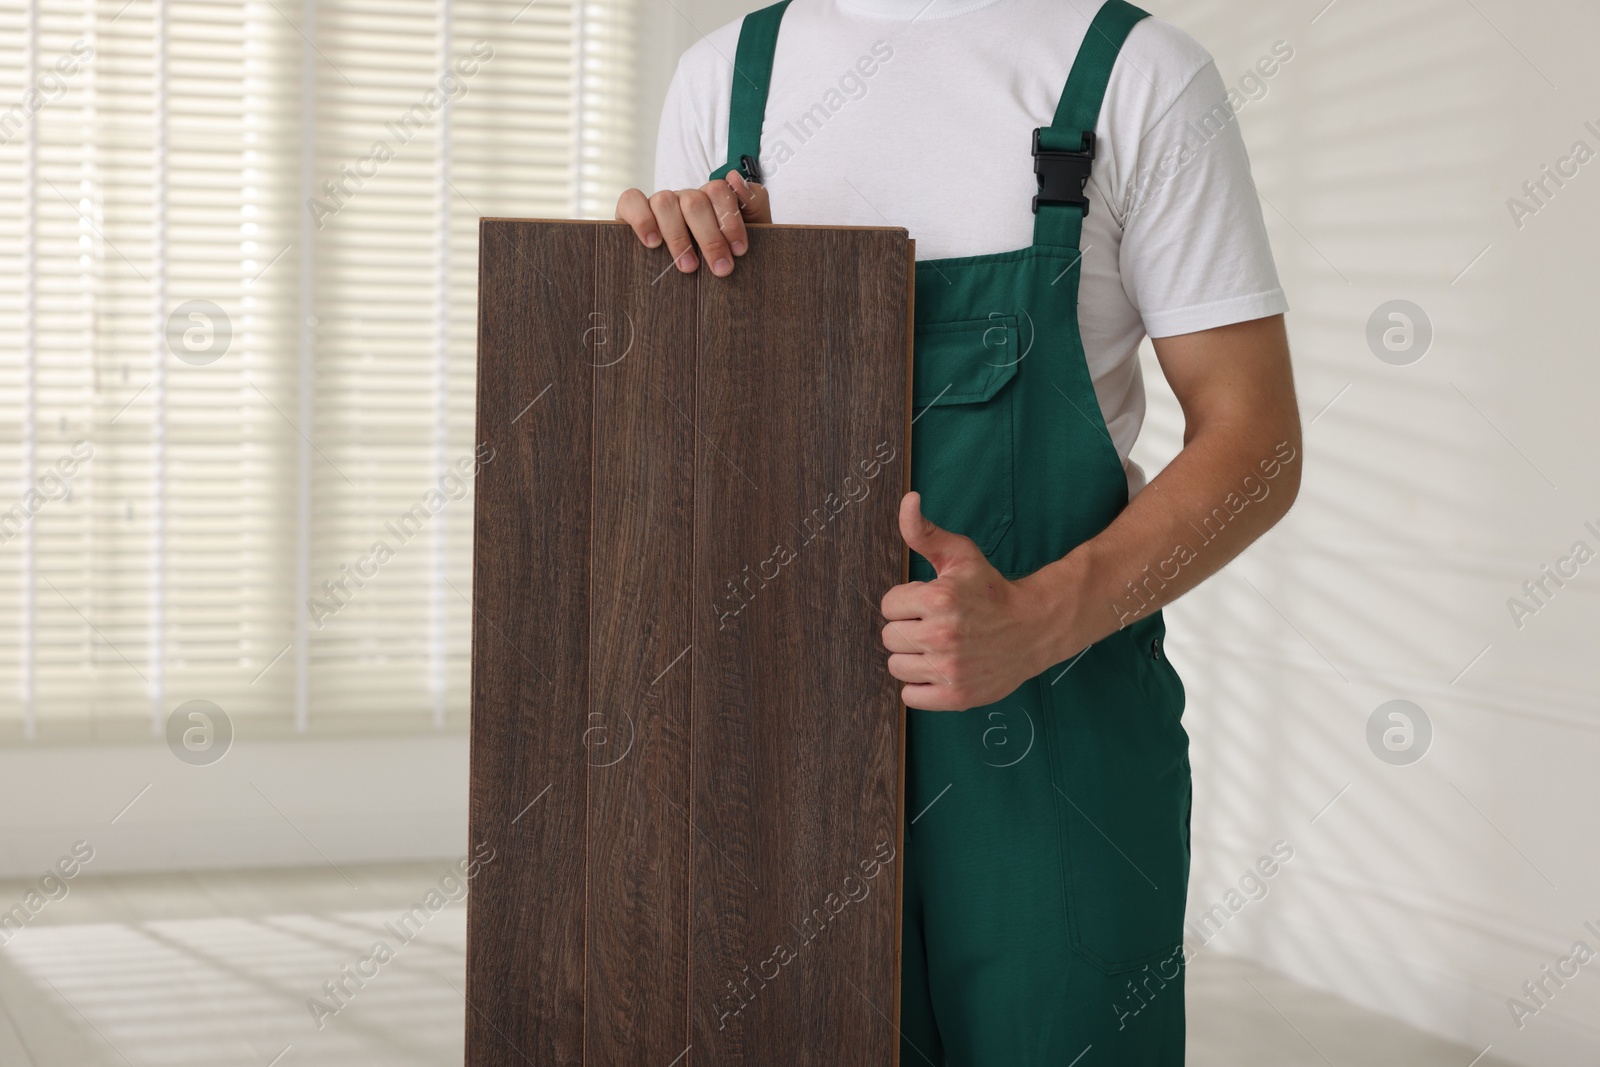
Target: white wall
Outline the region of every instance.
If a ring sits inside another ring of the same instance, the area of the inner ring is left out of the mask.
[[[1197,787],[1192,915],[1213,905],[1275,839],[1289,840],[1298,852],[1262,900],[1232,918],[1214,948],[1249,955],[1317,985],[1515,1061],[1549,1067],[1596,1063],[1600,1051],[1600,972],[1565,986],[1520,1031],[1505,1002],[1582,939],[1600,951],[1600,859],[1600,685],[1594,664],[1600,633],[1600,559],[1517,629],[1505,602],[1580,539],[1600,551],[1600,492],[1595,315],[1600,227],[1600,160],[1588,166],[1519,232],[1505,202],[1581,138],[1600,151],[1600,82],[1586,44],[1600,36],[1600,9],[1583,1],[1339,0],[1317,19],[1327,0],[1173,0],[1156,7],[1212,49],[1224,78],[1235,82],[1277,39],[1291,42],[1297,55],[1241,115],[1278,260],[1294,307],[1290,322],[1307,431],[1305,489],[1287,523],[1170,614],[1172,657],[1188,682]],[[1398,297],[1418,303],[1432,319],[1436,341],[1420,363],[1391,367],[1368,350],[1365,324],[1378,305]],[[1419,704],[1434,724],[1433,746],[1418,763],[1392,767],[1368,749],[1365,723],[1379,704],[1399,697]],[[1178,448],[1182,421],[1160,384],[1140,457],[1158,464]]]

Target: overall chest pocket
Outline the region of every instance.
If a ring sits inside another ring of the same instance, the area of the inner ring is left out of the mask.
[[[940,526],[971,538],[987,556],[994,554],[1014,521],[1016,379],[1021,356],[1016,316],[999,314],[980,319],[918,324],[914,333],[912,487],[922,494],[924,515]]]

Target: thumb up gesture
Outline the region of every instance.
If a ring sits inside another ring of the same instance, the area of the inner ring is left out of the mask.
[[[932,582],[913,582],[894,587],[882,598],[881,611],[887,622],[881,633],[891,675],[903,682],[902,698],[908,707],[927,710],[960,711],[997,702],[1055,661],[1049,654],[1051,628],[1048,608],[1025,580],[1008,581],[992,566],[971,539],[939,527],[922,514],[920,494],[912,492],[902,499],[899,516],[900,533],[908,546],[928,560],[938,576]]]

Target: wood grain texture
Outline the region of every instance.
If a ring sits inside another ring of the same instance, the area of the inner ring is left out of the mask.
[[[593,262],[593,228],[577,224],[526,227],[487,222],[481,228],[477,442],[494,450],[476,483],[471,751],[470,840],[495,855],[471,881],[467,947],[469,963],[466,1060],[477,1067],[534,1063],[559,1067],[584,1063],[583,929],[587,803],[583,740],[589,696],[589,568],[591,529],[592,360],[587,329],[593,302],[593,274],[574,274],[573,262]]]
[[[885,1020],[895,1005],[898,863],[889,862],[868,879],[859,865],[898,855],[901,715],[878,639],[880,597],[903,575],[904,551],[895,526],[907,426],[904,365],[908,272],[907,243],[884,232],[776,229],[757,235],[762,258],[735,271],[724,285],[701,285],[697,423],[706,442],[696,463],[695,587],[713,592],[713,610],[695,612],[695,638],[701,666],[694,693],[695,868],[692,1023],[697,1065],[763,1063],[779,1049],[785,1064],[843,1067],[892,1063],[899,1039]]]
[[[878,598],[906,572],[894,515],[908,482],[911,250],[903,230],[759,227],[732,278],[681,274],[619,224],[483,220],[481,245],[478,439],[496,450],[477,480],[471,834],[496,852],[470,884],[467,1064],[883,1065],[896,1063],[903,712],[878,643]]]
[[[690,574],[694,431],[687,414],[694,407],[695,280],[674,270],[662,275],[626,227],[597,227],[596,318],[606,343],[596,348],[595,409],[591,706],[587,753],[589,772],[588,1056],[591,1063],[661,1067],[674,1061],[686,1046],[688,907],[689,710],[693,665],[690,631]]]

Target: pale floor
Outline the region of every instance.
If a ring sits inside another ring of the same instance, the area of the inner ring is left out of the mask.
[[[464,908],[453,903],[437,913],[337,1014],[317,1022],[305,1002],[344,967],[363,957],[392,921],[450,872],[443,863],[320,870],[188,873],[75,879],[66,898],[46,905],[26,928],[0,947],[0,1067],[168,1067],[417,1067],[462,1063]],[[1439,1040],[1243,961],[1202,953],[1189,970],[1189,1064],[1201,1067],[1469,1067],[1478,1051]],[[27,883],[0,881],[0,912],[23,898]],[[1473,1067],[1506,1067],[1486,1056]]]

